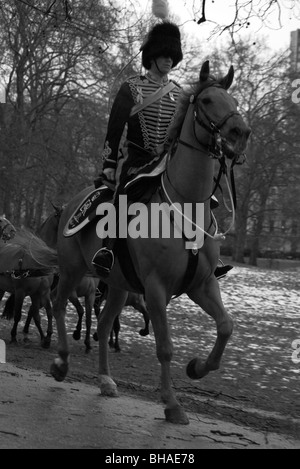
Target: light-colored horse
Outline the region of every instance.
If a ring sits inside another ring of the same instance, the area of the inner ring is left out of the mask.
[[[223,306],[218,281],[213,275],[219,259],[220,236],[216,232],[216,224],[210,208],[210,199],[214,185],[214,175],[220,161],[225,172],[226,157],[235,161],[245,151],[250,131],[238,111],[236,101],[227,91],[233,81],[233,66],[225,77],[217,80],[210,76],[208,61],[203,64],[197,83],[183,96],[178,109],[178,118],[174,127],[178,140],[173,154],[162,177],[162,189],[155,193],[147,205],[149,215],[154,203],[161,204],[167,202],[181,208],[185,202],[203,210],[203,223],[196,228],[198,241],[205,231],[203,246],[192,244],[194,255],[187,246],[187,237],[173,234],[168,237],[140,237],[128,236],[126,242],[136,273],[143,288],[148,311],[155,335],[157,356],[161,366],[161,396],[164,403],[166,420],[173,423],[188,424],[188,419],[173,390],[171,377],[172,343],[166,308],[173,295],[184,292],[216,321],[217,337],[213,348],[207,359],[194,358],[187,366],[188,377],[198,379],[219,368],[222,355],[233,328],[233,321]],[[65,208],[60,219],[57,245],[60,268],[60,280],[53,310],[58,332],[58,355],[51,367],[51,374],[59,381],[65,379],[69,364],[69,349],[65,324],[66,304],[69,294],[91,265],[92,257],[102,244],[96,232],[96,221],[91,222],[78,233],[70,237],[65,237],[62,231],[79,203],[92,189],[88,188],[73,198]],[[117,396],[117,387],[111,376],[108,359],[108,339],[114,319],[120,313],[127,296],[127,290],[135,290],[130,279],[124,277],[118,257],[107,281],[110,287],[106,303],[98,322],[99,352],[99,380],[101,395]],[[194,275],[190,279],[187,272],[190,261],[194,266]],[[151,217],[149,216],[149,232],[151,227]],[[171,215],[168,222],[172,225]]]

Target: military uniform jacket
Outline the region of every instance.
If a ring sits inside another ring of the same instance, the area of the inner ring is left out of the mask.
[[[131,168],[141,168],[150,163],[157,152],[157,147],[161,147],[168,142],[168,129],[173,121],[176,109],[177,100],[181,89],[179,85],[174,82],[176,86],[171,91],[147,106],[134,115],[130,116],[131,110],[134,105],[141,103],[160,88],[169,83],[169,79],[161,85],[151,79],[150,75],[131,77],[123,83],[115,99],[111,110],[103,152],[103,169],[108,168],[116,168],[119,155],[119,149],[125,126],[127,126],[127,130],[125,146],[125,150],[126,166],[123,165],[127,172]]]

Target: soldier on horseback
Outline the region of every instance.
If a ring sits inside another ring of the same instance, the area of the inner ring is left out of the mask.
[[[114,198],[114,204],[117,212],[119,195],[126,193],[126,185],[140,174],[153,174],[154,167],[156,175],[164,170],[165,158],[165,152],[170,143],[168,131],[173,121],[176,111],[177,100],[181,90],[180,86],[173,80],[169,79],[168,74],[182,59],[181,38],[179,29],[175,24],[167,21],[155,25],[149,32],[145,41],[141,47],[142,55],[142,64],[146,71],[145,75],[132,77],[123,83],[114,101],[110,115],[103,153],[103,172],[102,177],[111,183],[116,181],[116,172],[120,145],[124,129],[127,124],[126,141],[121,150],[124,160],[120,173],[120,178]],[[107,244],[96,252],[92,261],[98,275],[105,279],[114,265],[114,249],[115,239],[111,237],[105,240]],[[215,274],[218,278],[222,277],[233,267],[224,265],[216,269]]]

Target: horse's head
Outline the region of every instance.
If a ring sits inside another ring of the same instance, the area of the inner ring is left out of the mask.
[[[5,242],[9,241],[11,239],[15,236],[16,232],[16,229],[12,223],[7,219],[6,219],[4,215],[2,216],[0,216],[0,239],[1,239]]]
[[[227,75],[217,80],[210,75],[209,61],[206,61],[202,66],[199,77],[199,82],[196,87],[195,92],[190,98],[190,102],[194,104],[194,132],[197,139],[202,145],[206,143],[214,157],[219,157],[223,154],[229,158],[240,162],[247,145],[247,141],[251,131],[244,121],[237,108],[237,102],[227,91],[233,82],[234,72],[233,66],[230,67]]]

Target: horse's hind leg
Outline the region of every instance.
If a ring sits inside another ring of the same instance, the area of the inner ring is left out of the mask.
[[[83,275],[78,269],[75,273],[75,277],[72,276],[72,272],[63,272],[61,271],[57,291],[53,305],[53,314],[55,318],[58,336],[58,357],[54,359],[54,361],[50,367],[50,371],[55,380],[59,381],[63,381],[67,374],[69,365],[69,347],[66,327],[65,318],[68,299],[75,287],[80,281]]]
[[[108,356],[108,340],[113,324],[115,317],[120,314],[127,298],[127,292],[125,291],[110,287],[108,293],[106,303],[98,318],[98,326],[97,328],[99,344],[99,382],[101,394],[109,396],[117,396],[117,386],[111,377]]]
[[[187,416],[177,399],[174,390],[172,389],[171,374],[171,361],[173,353],[173,349],[166,311],[166,295],[159,284],[155,285],[153,281],[150,286],[146,291],[146,302],[152,324],[156,342],[156,353],[161,366],[161,395],[162,401],[166,404],[165,411],[166,420],[172,423],[179,424],[188,424],[189,421]]]
[[[85,342],[86,349],[86,353],[88,353],[91,349],[90,339],[92,320],[92,312],[95,299],[95,295],[94,294],[90,294],[85,298],[85,302],[86,322],[86,334],[84,344]]]
[[[22,315],[22,307],[24,299],[24,295],[19,291],[15,291],[14,315],[14,323],[11,332],[11,343],[17,343],[17,337],[16,339],[17,333],[17,327]]]
[[[214,346],[206,361],[204,361],[198,358],[191,360],[187,367],[187,374],[192,379],[198,379],[203,377],[211,371],[218,369],[220,365],[221,359],[227,343],[232,333],[233,327],[233,322],[231,318],[224,308],[220,293],[218,282],[213,276],[204,286],[188,293],[189,297],[197,304],[208,314],[215,320],[217,329],[217,338]]]
[[[29,329],[31,321],[33,317],[32,310],[32,305],[30,305],[30,307],[28,311],[27,316],[23,330],[24,340],[24,341],[28,341],[27,340],[26,336],[29,334]]]

